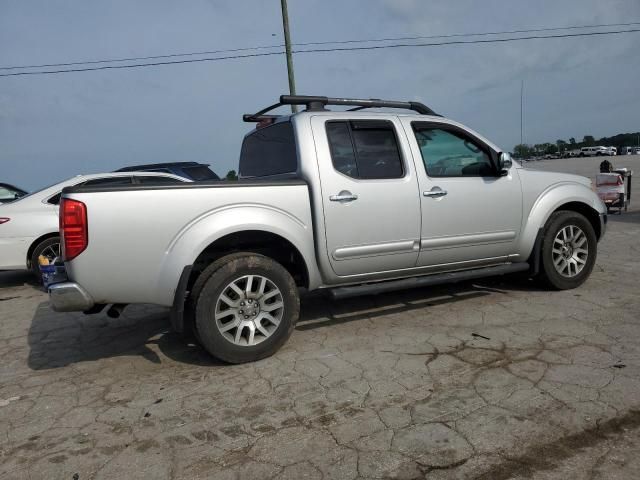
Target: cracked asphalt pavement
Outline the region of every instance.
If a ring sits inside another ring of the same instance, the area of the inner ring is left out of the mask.
[[[134,479],[138,478],[277,479],[433,478],[640,479],[640,208],[625,214],[611,217],[592,277],[578,290],[551,293],[522,277],[508,277],[331,302],[316,294],[302,300],[302,317],[291,339],[274,357],[252,364],[232,366],[215,362],[201,348],[170,332],[166,310],[150,306],[129,307],[121,318],[53,313],[46,297],[23,273],[0,272],[0,477],[22,479]],[[572,162],[540,163],[541,168],[570,170]]]

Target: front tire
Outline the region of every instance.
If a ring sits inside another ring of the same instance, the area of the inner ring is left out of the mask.
[[[226,362],[235,364],[255,361],[272,355],[284,344],[291,335],[299,316],[300,308],[298,290],[291,274],[281,265],[272,259],[262,255],[253,253],[236,253],[218,260],[209,275],[195,294],[195,320],[198,338],[204,348],[213,356]]]
[[[597,252],[597,238],[592,225],[584,216],[579,213],[571,211],[560,211],[552,214],[545,226],[541,248],[541,277],[550,287],[558,290],[573,289],[583,284],[589,276],[595,264]]]

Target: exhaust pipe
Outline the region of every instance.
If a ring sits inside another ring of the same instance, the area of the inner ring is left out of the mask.
[[[114,304],[107,310],[106,314],[111,318],[119,318],[123,311],[126,306],[126,304]]]

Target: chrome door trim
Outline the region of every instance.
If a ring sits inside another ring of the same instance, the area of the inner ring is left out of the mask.
[[[405,241],[399,241],[376,244],[344,247],[336,249],[332,254],[333,258],[336,260],[342,260],[360,257],[395,254],[400,253],[407,253],[414,252],[419,250],[419,242],[416,240],[407,240]]]
[[[506,231],[502,232],[495,232],[463,235],[421,239],[420,245],[423,250],[428,249],[449,248],[453,247],[470,246],[479,244],[505,242],[514,240],[516,237],[516,232],[512,231]]]

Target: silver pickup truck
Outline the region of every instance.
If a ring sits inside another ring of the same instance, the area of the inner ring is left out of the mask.
[[[442,117],[421,103],[282,95],[279,103],[243,118],[257,125],[243,140],[239,164],[240,181],[106,187],[65,188],[60,208],[65,277],[48,288],[54,310],[94,313],[109,305],[108,313],[115,316],[125,304],[148,303],[171,307],[171,323],[178,332],[193,324],[197,338],[210,354],[233,364],[271,356],[291,335],[299,315],[299,291],[325,289],[336,298],[526,271],[556,290],[579,287],[591,273],[596,259],[597,243],[605,233],[606,210],[584,177],[524,169],[493,143],[461,124]],[[278,116],[267,113],[284,103],[307,106],[298,114]],[[351,110],[329,111],[328,105],[351,106]],[[374,112],[374,108],[394,109],[389,113]]]

